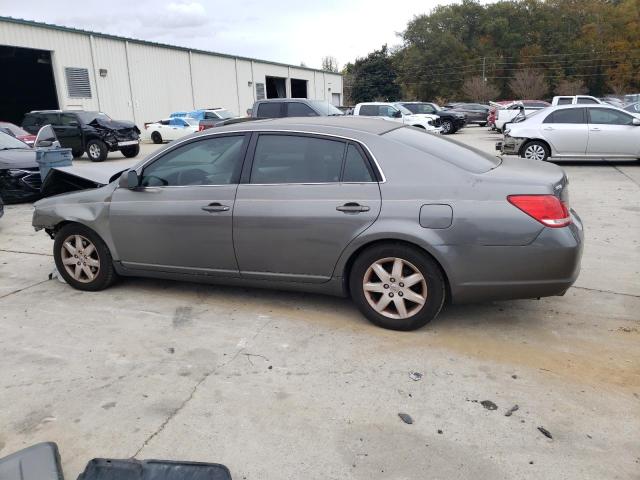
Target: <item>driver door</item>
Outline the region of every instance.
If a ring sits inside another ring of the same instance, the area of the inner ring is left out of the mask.
[[[232,240],[232,219],[237,186],[248,143],[248,134],[229,134],[196,139],[173,148],[142,168],[139,188],[131,189],[119,186],[113,194],[110,211],[110,224],[117,255],[123,266],[132,269],[220,276],[239,276]]]

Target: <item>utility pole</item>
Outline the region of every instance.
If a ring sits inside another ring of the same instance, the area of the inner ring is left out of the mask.
[[[486,61],[486,57],[483,57],[482,72],[482,77],[484,82],[486,82],[486,73],[485,69]]]

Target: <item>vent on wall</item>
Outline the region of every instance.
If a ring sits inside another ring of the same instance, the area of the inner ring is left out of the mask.
[[[65,73],[68,95],[71,98],[91,98],[91,88],[89,78],[88,70],[84,68],[65,67]]]
[[[265,99],[265,84],[263,83],[256,83],[256,98],[257,100],[261,100]]]

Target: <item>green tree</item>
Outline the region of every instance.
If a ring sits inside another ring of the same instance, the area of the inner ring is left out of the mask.
[[[386,45],[383,45],[382,48],[371,53],[367,57],[358,59],[352,64],[347,64],[344,71],[348,85],[348,97],[352,103],[356,103],[379,100],[386,101],[392,101],[399,100],[401,96],[401,87],[396,83],[397,73]]]

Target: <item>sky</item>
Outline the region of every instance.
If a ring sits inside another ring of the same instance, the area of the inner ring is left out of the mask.
[[[402,43],[398,35],[414,16],[429,12],[439,4],[458,3],[459,0],[236,0],[30,0],[20,2],[14,0],[0,0],[0,15],[33,20],[162,43],[298,65],[302,62],[311,68],[320,68],[322,57],[329,55],[336,58],[340,67],[386,44],[392,46]]]

